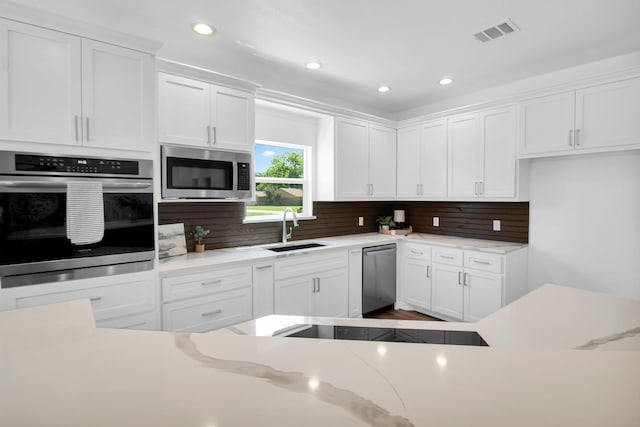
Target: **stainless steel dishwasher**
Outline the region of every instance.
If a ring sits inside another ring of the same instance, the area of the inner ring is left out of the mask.
[[[364,314],[392,304],[396,303],[396,244],[389,244],[363,248],[363,295],[362,310]]]

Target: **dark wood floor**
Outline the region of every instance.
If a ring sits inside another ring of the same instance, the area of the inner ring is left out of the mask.
[[[384,319],[407,320],[437,321],[441,321],[442,320],[414,311],[398,310],[394,310],[393,306],[389,306],[366,314],[362,317],[367,318]]]

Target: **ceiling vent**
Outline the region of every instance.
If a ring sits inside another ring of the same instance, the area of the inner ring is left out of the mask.
[[[473,35],[478,40],[484,43],[498,38],[507,35],[511,34],[521,29],[510,19],[508,19],[503,22],[492,27],[486,29]]]

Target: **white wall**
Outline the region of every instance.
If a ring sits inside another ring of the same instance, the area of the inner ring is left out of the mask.
[[[318,128],[318,119],[316,118],[273,109],[256,106],[255,123],[255,139],[316,147]]]
[[[530,174],[530,231],[529,264],[529,291],[545,283],[553,283],[626,297],[640,299],[640,151],[581,156],[538,159],[532,160]]]

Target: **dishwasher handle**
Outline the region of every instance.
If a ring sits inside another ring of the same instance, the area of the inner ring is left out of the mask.
[[[397,248],[395,246],[391,247],[382,247],[378,249],[374,247],[375,248],[365,248],[363,251],[363,255],[367,256],[370,255],[376,255],[386,253],[397,252]]]

